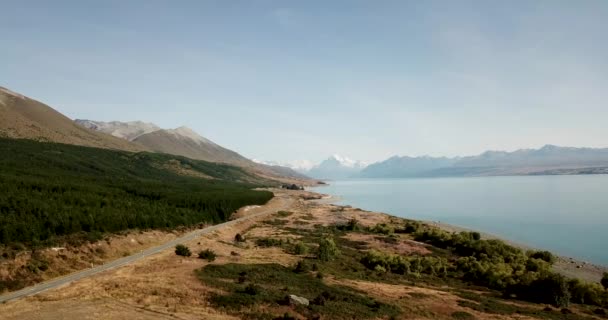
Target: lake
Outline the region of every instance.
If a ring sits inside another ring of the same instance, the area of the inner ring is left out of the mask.
[[[422,220],[438,221],[488,233],[536,248],[550,250],[554,253],[608,266],[608,175],[572,175],[568,176],[520,176],[498,177],[384,179],[330,181],[328,186],[315,188],[315,191],[340,197],[339,204],[388,213],[396,216]]]

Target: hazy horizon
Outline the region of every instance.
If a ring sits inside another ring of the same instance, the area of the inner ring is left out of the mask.
[[[185,125],[217,143],[251,158],[277,161],[310,160],[316,163],[335,153],[371,163],[396,155],[467,156],[490,150],[510,151],[553,145],[579,147],[605,147],[608,92],[608,35],[604,32],[608,13],[608,2],[528,1],[499,2],[475,1],[448,3],[438,1],[416,2],[399,1],[295,2],[288,1],[216,2],[183,1],[177,5],[161,1],[107,1],[93,4],[77,1],[24,1],[4,4],[0,24],[4,47],[0,54],[0,85],[46,103],[73,119],[136,121],[152,122],[166,129]]]

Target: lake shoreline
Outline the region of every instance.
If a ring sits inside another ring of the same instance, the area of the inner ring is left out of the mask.
[[[590,282],[599,282],[602,277],[604,272],[608,272],[608,266],[596,264],[574,258],[556,254],[554,253],[557,258],[557,260],[553,267],[554,271],[571,278],[575,278]],[[511,240],[478,230],[437,221],[422,220],[397,216],[393,214],[385,212],[378,212],[392,217],[417,221],[449,232],[475,231],[480,233],[483,239],[493,239],[500,240],[510,245],[525,251],[530,250],[546,250],[541,248],[536,248],[526,244],[516,242]],[[321,193],[320,192],[312,191],[322,196],[322,198],[316,201],[320,203],[338,205],[336,203],[340,201],[344,201],[344,198]],[[363,211],[374,212],[366,209],[362,209]]]

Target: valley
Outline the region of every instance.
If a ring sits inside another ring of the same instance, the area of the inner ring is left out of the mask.
[[[177,318],[182,319],[231,319],[244,318],[259,319],[292,318],[371,319],[384,318],[419,319],[563,319],[567,308],[554,308],[553,292],[545,303],[533,303],[506,297],[494,286],[462,277],[457,269],[441,267],[442,263],[450,265],[457,255],[437,244],[421,239],[415,228],[428,228],[417,222],[345,206],[338,206],[308,199],[322,196],[303,191],[288,191],[273,189],[275,197],[267,206],[242,209],[238,215],[249,219],[219,226],[212,231],[181,242],[195,254],[190,257],[180,257],[170,248],[122,267],[104,272],[40,294],[0,305],[0,310],[6,319],[59,319],[63,318],[128,319]],[[599,319],[601,310],[589,299],[586,306],[577,301],[579,293],[572,292],[572,302],[567,309],[567,319]],[[397,254],[409,262],[407,271],[400,272],[394,263],[383,264],[382,257]],[[290,294],[306,299],[306,305],[283,300]],[[197,258],[196,254],[205,250],[214,252],[213,258]],[[328,239],[331,249],[320,255],[323,239]],[[534,263],[542,267],[544,262],[534,259]],[[428,226],[435,235],[442,233]],[[422,262],[419,270],[413,261]]]

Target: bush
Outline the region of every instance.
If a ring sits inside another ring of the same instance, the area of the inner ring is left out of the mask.
[[[420,228],[421,230],[421,225],[419,222],[415,222],[413,221],[411,222],[407,222],[404,227],[404,228],[399,230],[395,230],[395,232],[402,233],[411,234],[417,232]]]
[[[384,223],[380,223],[382,224],[378,224],[371,229],[371,232],[383,234],[388,235],[393,234],[395,230],[394,229],[393,227],[388,225]]]
[[[338,225],[336,226],[338,230],[345,231],[358,231],[362,228],[361,227],[358,220],[356,218],[352,218],[345,224]]]
[[[296,265],[294,269],[294,272],[299,273],[306,273],[310,271],[310,266],[304,261],[299,261]]]
[[[191,256],[191,252],[189,248],[186,246],[182,244],[178,244],[175,248],[175,253],[180,256],[188,257]]]
[[[284,242],[280,239],[268,238],[260,238],[256,240],[256,245],[260,246],[261,247],[278,247],[282,246]]]
[[[243,236],[239,233],[238,232],[235,236],[235,242],[245,242],[245,240],[244,236]]]
[[[284,313],[284,315],[282,316],[276,317],[272,319],[274,320],[296,320],[298,319],[292,316],[288,313]]]
[[[280,217],[287,217],[293,214],[293,212],[285,211],[278,211],[276,215]]]
[[[535,251],[530,254],[530,257],[535,259],[539,259],[551,264],[555,263],[556,259],[556,258],[551,252],[547,251]]]
[[[308,253],[308,246],[302,242],[297,242],[294,247],[294,254],[299,255],[304,255]]]
[[[260,293],[262,288],[257,285],[253,284],[249,284],[244,288],[243,292],[250,295],[256,295]]]
[[[335,243],[333,239],[327,238],[321,240],[319,244],[319,246],[317,254],[317,258],[322,261],[329,261],[333,260],[336,256],[340,254],[340,252]]]
[[[455,319],[475,319],[475,315],[474,317],[472,314],[462,311],[455,311],[457,312],[453,312],[451,316]]]
[[[205,259],[210,262],[214,261],[216,259],[217,255],[215,252],[209,249],[205,249],[207,250],[200,251],[198,255],[198,258],[201,259]]]
[[[604,272],[603,276],[600,282],[601,284],[604,288],[604,289],[608,290],[608,272]]]

